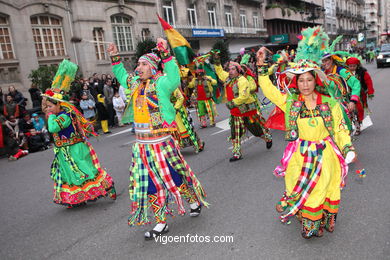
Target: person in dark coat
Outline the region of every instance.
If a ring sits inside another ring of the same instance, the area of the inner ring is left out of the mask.
[[[104,97],[102,94],[98,94],[97,97],[96,107],[98,114],[98,119],[101,123],[101,126],[104,134],[112,133],[110,132],[108,128],[108,122],[109,116],[108,112],[104,103]]]

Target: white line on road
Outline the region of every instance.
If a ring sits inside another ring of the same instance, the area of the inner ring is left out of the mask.
[[[119,132],[112,134],[111,134],[107,137],[111,137],[122,134],[129,132],[131,132],[131,128],[129,128],[124,130],[123,130]]]
[[[220,121],[216,123],[216,127],[223,129],[212,134],[210,135],[215,135],[223,132],[226,131],[230,130],[229,119],[228,117],[227,119]]]

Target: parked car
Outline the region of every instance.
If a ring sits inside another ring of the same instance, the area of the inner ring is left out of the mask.
[[[380,68],[387,64],[390,64],[390,44],[382,44],[382,45],[376,60],[377,66],[377,68]]]

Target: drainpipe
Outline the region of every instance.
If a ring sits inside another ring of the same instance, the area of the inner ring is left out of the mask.
[[[73,28],[73,26],[71,16],[71,11],[69,3],[69,0],[65,0],[66,8],[66,9],[68,20],[71,36],[72,37],[74,37]],[[79,64],[78,56],[77,54],[76,47],[75,43],[72,43],[73,51],[74,51],[75,59],[76,64]]]

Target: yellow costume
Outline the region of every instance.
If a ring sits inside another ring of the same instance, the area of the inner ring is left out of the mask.
[[[306,238],[313,236],[321,236],[324,228],[332,233],[334,228],[340,200],[340,188],[344,186],[344,180],[348,169],[341,151],[345,154],[353,149],[348,129],[343,118],[343,114],[339,103],[324,95],[318,93],[317,106],[312,110],[307,109],[304,103],[299,98],[281,93],[272,83],[267,75],[259,75],[259,83],[265,96],[285,112],[288,135],[285,137],[290,141],[284,153],[281,166],[277,167],[275,171],[276,175],[285,177],[286,192],[280,203],[278,211],[289,210],[287,214],[281,216],[282,222],[287,222],[289,217],[295,215],[302,216],[302,235]]]

